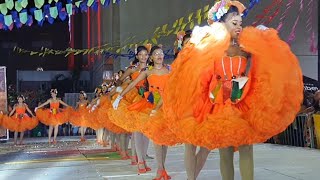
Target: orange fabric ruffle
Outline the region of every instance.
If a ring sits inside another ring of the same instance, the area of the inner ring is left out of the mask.
[[[21,119],[17,118],[20,116],[17,114],[14,115],[10,117],[6,116],[3,117],[3,119],[2,126],[11,131],[18,132],[23,132],[27,130],[31,130],[37,126],[38,125],[38,121],[37,118],[32,118],[27,115],[28,114],[23,114],[23,118]]]
[[[152,108],[152,104],[149,103],[143,98],[138,94],[136,89],[134,89],[124,96],[124,97],[120,102],[119,106],[117,110],[114,110],[112,107],[108,109],[108,115],[112,123],[127,131],[128,132],[133,132],[137,131],[137,127],[135,123],[135,115],[136,115],[134,111],[132,111],[132,108],[137,108],[134,106],[138,106],[143,109],[143,108],[151,105]],[[111,103],[113,103],[113,102],[118,95],[113,95],[114,98]],[[131,98],[127,98],[127,95],[131,95],[128,97],[133,97]],[[135,95],[132,94],[135,93]],[[130,110],[127,109],[131,108],[130,109]]]
[[[113,108],[110,100],[108,99],[109,100],[102,105],[98,110],[98,115],[99,119],[104,119],[103,126],[103,127],[112,132],[117,134],[126,133],[127,133],[127,131],[123,129],[111,122],[110,117],[108,114],[109,109]]]
[[[140,118],[144,119],[145,123],[142,127],[141,132],[155,143],[159,145],[173,146],[181,142],[181,140],[177,138],[177,136],[170,130],[168,126],[168,122],[164,119],[164,115],[162,110],[159,110],[155,115],[150,117],[149,115],[140,116]]]
[[[36,116],[39,120],[40,121],[44,124],[48,126],[54,126],[63,124],[69,121],[70,117],[73,113],[73,109],[69,107],[68,108],[62,109],[59,110],[62,111],[55,114],[52,114],[50,110],[48,109],[38,109],[36,112]]]
[[[89,127],[95,130],[97,130],[103,128],[102,123],[101,125],[99,120],[98,122],[98,114],[96,110],[92,111],[94,112],[87,112],[84,116],[84,117],[86,120],[86,126],[84,127]]]
[[[70,123],[74,126],[87,127],[88,125],[88,123],[86,119],[86,114],[88,113],[88,109],[84,106],[82,107],[80,106],[77,110],[73,111],[69,119]]]
[[[186,46],[179,54],[176,60],[172,66],[173,70],[167,83],[163,98],[165,117],[167,119],[169,128],[175,133],[178,138],[184,142],[211,149],[251,144],[263,142],[275,135],[283,131],[294,119],[299,110],[303,94],[302,73],[297,60],[287,44],[279,39],[276,31],[271,29],[262,31],[252,27],[249,27],[244,29],[240,36],[239,42],[243,46],[243,50],[251,54],[250,84],[250,86],[244,98],[238,104],[233,104],[229,101],[222,104],[212,104],[209,98],[210,86],[216,70],[214,64],[215,61],[221,61],[230,39],[226,33],[223,39],[220,32],[208,36],[198,45],[191,44]],[[223,26],[218,23],[214,23],[213,26]]]
[[[129,106],[141,101],[143,99],[138,93],[138,92],[137,88],[134,88],[128,92],[123,98],[120,102],[118,109],[116,110],[113,109],[112,104],[117,97],[118,97],[119,93],[114,94],[110,103],[110,107],[108,108],[107,113],[109,117],[111,123],[127,132],[134,132],[130,130],[134,130],[135,128],[133,125],[131,129],[130,121],[131,122],[133,122],[134,118],[134,114],[130,111],[128,109]],[[125,82],[121,87],[124,89],[129,85]]]

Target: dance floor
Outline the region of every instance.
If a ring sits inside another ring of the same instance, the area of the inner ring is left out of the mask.
[[[93,137],[84,143],[77,142],[79,137],[62,137],[56,145],[47,145],[47,138],[26,138],[25,145],[12,147],[12,142],[4,143],[0,143],[0,179],[23,180],[31,180],[82,179],[134,180],[151,180],[156,171],[156,163],[154,159],[147,159],[148,163],[152,169],[150,173],[138,175],[136,166],[131,166],[129,160],[125,161],[119,160],[119,156],[115,153],[109,151],[110,147],[101,147],[95,144]],[[266,144],[259,144],[254,146],[255,174],[255,180],[316,180],[320,179],[320,150],[314,149]],[[168,172],[173,180],[183,180],[187,179],[183,161],[184,146],[180,146],[170,147],[168,151],[166,166]],[[216,180],[221,179],[219,169],[219,153],[215,150],[210,153],[208,160],[198,179],[201,180]],[[239,159],[237,152],[235,155],[235,179],[240,180],[239,165],[238,167]],[[148,155],[155,157],[152,145],[150,144]]]

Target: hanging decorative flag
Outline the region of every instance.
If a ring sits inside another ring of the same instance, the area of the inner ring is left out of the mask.
[[[10,26],[13,22],[12,15],[7,15],[5,16],[4,17],[4,21],[6,26]]]
[[[43,14],[41,9],[39,10],[35,10],[34,13],[35,19],[39,22],[43,20]]]
[[[1,3],[3,4],[0,4],[0,12],[4,15],[6,15],[8,11],[7,8],[7,7],[5,3]]]
[[[89,8],[94,2],[94,0],[88,0],[87,5]]]
[[[15,4],[15,8],[17,12],[20,12],[22,9],[22,7],[19,1],[16,1]]]
[[[24,8],[26,8],[28,4],[28,0],[21,0],[20,3],[20,5]]]
[[[52,7],[50,7],[49,11],[50,9],[50,16],[55,19],[57,18],[58,14],[58,10],[56,6]]]
[[[28,15],[28,20],[26,24],[30,27],[33,23],[33,17],[30,15]]]
[[[73,10],[73,5],[71,4],[66,4],[66,9],[68,14],[71,15],[72,15],[73,11],[72,8]]]
[[[59,18],[63,21],[67,18],[67,14],[65,8],[62,8],[59,12]]]
[[[79,9],[80,4],[82,1],[83,0],[75,2],[76,7],[78,7]]]
[[[21,12],[20,14],[19,12],[19,17],[20,21],[22,24],[26,24],[27,20],[28,20],[28,16],[27,12]]]
[[[106,0],[103,4],[104,7],[106,7],[110,5],[111,1],[112,0]]]
[[[35,6],[36,7],[39,9],[43,7],[42,6],[44,5],[44,0],[34,0]]]
[[[12,10],[14,6],[14,4],[13,0],[5,0],[6,6],[9,10]]]
[[[12,15],[13,20],[11,25],[15,25],[20,27],[24,24],[31,26],[33,22],[33,17],[37,20],[40,27],[46,19],[50,24],[54,23],[54,18],[55,20],[58,16],[62,21],[66,20],[68,15],[72,15],[76,13],[83,12],[87,12],[88,8],[91,7],[93,11],[97,11],[99,3],[103,4],[103,8],[109,6],[112,1],[110,0],[75,0],[77,1],[69,0],[65,1],[69,4],[62,4],[62,1],[56,0],[47,0],[49,1],[41,0],[33,0],[36,7],[31,7],[27,9],[26,8],[28,5],[28,0],[5,0],[5,3],[0,4],[0,15]],[[0,29],[8,30],[13,28],[12,27],[6,26],[3,20],[2,22],[3,26],[0,25]],[[9,8],[13,9],[18,13],[15,20],[12,13],[15,11],[9,11]],[[52,2],[56,2],[56,7],[50,7]],[[120,0],[117,0],[113,2],[119,4]],[[24,18],[21,22],[19,12],[21,12],[21,18]],[[27,22],[25,22],[26,17],[24,13],[27,13]],[[42,11],[35,11],[40,10]],[[47,2],[47,4],[44,3]],[[1,25],[1,20],[0,23]]]

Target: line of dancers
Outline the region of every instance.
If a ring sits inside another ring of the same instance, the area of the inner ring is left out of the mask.
[[[80,92],[80,98],[75,111],[62,101],[56,97],[57,91],[51,90],[52,98],[45,103],[36,108],[36,115],[40,121],[50,126],[49,131],[49,142],[54,129],[53,143],[56,143],[57,127],[68,120],[77,126],[85,127],[90,127],[96,130],[98,143],[102,143],[105,137],[111,132],[118,135],[122,158],[127,156],[128,133],[132,135],[134,141],[133,146],[136,155],[132,164],[137,165],[137,170],[139,174],[152,171],[146,162],[146,155],[149,139],[153,141],[156,154],[157,170],[154,180],[166,180],[171,179],[165,166],[168,147],[178,144],[185,144],[185,164],[188,180],[194,180],[198,177],[210,151],[214,149],[219,149],[220,157],[220,172],[223,180],[234,180],[233,154],[239,150],[240,158],[240,172],[243,180],[254,180],[253,144],[263,142],[286,129],[292,122],[300,108],[303,92],[302,75],[297,58],[291,51],[289,46],[279,38],[276,30],[261,25],[257,27],[242,27],[242,15],[245,9],[244,5],[237,1],[223,0],[215,3],[208,13],[208,25],[203,27],[195,27],[191,34],[187,33],[179,42],[181,46],[176,58],[171,66],[164,64],[164,54],[161,46],[140,46],[136,48],[136,59],[128,69],[119,78],[110,92],[106,93],[107,85],[96,88],[96,97],[89,103],[84,92]],[[22,107],[29,111],[21,98],[16,109]],[[41,108],[50,103],[50,109],[45,110]],[[67,107],[63,111],[58,108],[60,104]]]

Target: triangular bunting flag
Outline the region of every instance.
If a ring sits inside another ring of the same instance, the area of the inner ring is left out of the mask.
[[[15,4],[15,8],[17,12],[20,12],[22,9],[22,7],[19,1],[16,1]]]
[[[12,15],[7,15],[5,16],[4,17],[4,21],[6,26],[10,26],[13,22]]]
[[[34,13],[35,18],[39,23],[42,19],[43,21],[43,14],[41,9],[39,10],[35,10]]]
[[[13,0],[5,0],[6,7],[10,10],[12,10],[14,6],[14,4]]]
[[[44,0],[34,0],[35,6],[36,7],[39,9],[41,9],[44,4]]]
[[[72,15],[73,11],[72,10],[73,5],[71,4],[66,4],[66,10],[69,15]]]
[[[50,7],[49,10],[50,12],[50,16],[55,19],[56,17],[57,19],[58,14],[58,10],[56,6],[52,7]]]
[[[24,24],[26,23],[28,19],[28,15],[27,12],[21,12],[23,13],[19,13],[19,18],[21,23]]]
[[[24,8],[26,8],[28,4],[28,0],[21,0],[20,3],[20,5]]]
[[[4,15],[6,15],[8,11],[5,3],[1,3],[3,4],[0,4],[0,12]]]

